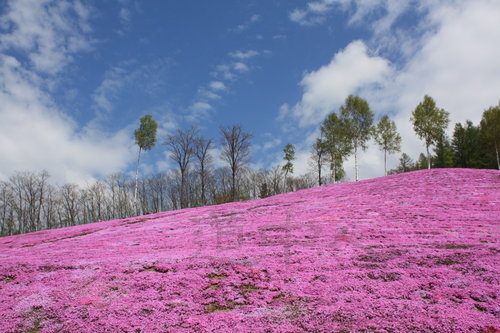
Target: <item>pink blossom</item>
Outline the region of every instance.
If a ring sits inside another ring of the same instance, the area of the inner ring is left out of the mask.
[[[231,331],[278,332],[406,332],[410,331],[463,332],[497,332],[500,327],[499,262],[500,171],[490,170],[443,169],[419,171],[358,182],[331,185],[289,193],[259,200],[188,209],[0,238],[0,332],[60,332],[161,332],[196,331],[225,332]]]

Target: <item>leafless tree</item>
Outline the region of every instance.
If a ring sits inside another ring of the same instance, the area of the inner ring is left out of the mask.
[[[200,181],[200,188],[201,192],[200,196],[202,206],[207,204],[206,195],[206,180],[209,169],[212,159],[209,152],[212,147],[212,139],[206,139],[202,137],[195,138],[194,154],[198,162],[198,166]]]
[[[170,154],[170,158],[178,164],[181,178],[180,193],[180,207],[184,208],[188,206],[187,188],[187,173],[191,159],[194,153],[195,139],[197,137],[198,131],[195,127],[192,127],[187,130],[178,129],[174,135],[168,135],[164,143]]]
[[[237,186],[236,182],[238,174],[245,165],[249,162],[250,156],[250,139],[253,137],[251,133],[244,132],[240,125],[226,126],[228,127],[221,126],[220,130],[222,135],[222,139],[221,142],[223,151],[222,152],[222,159],[228,163],[231,171],[231,201],[235,201],[238,199],[237,192]]]
[[[60,191],[62,206],[64,226],[73,225],[79,224],[78,217],[80,211],[80,207],[79,196],[80,192],[78,186],[74,184],[64,184],[60,189]]]

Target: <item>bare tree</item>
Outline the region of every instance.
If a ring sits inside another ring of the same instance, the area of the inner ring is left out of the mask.
[[[239,125],[226,126],[228,127],[221,126],[220,130],[222,135],[222,159],[228,163],[231,170],[231,201],[237,201],[237,187],[236,182],[237,176],[241,169],[244,168],[245,164],[249,162],[250,154],[250,139],[254,136],[251,134],[243,131],[242,127]]]
[[[200,182],[201,188],[201,205],[207,205],[206,194],[206,190],[205,188],[206,184],[206,180],[208,172],[208,168],[211,162],[211,157],[209,151],[212,147],[212,139],[206,139],[202,137],[195,138],[194,154],[198,162]]]
[[[63,218],[64,226],[72,225],[76,225],[78,220],[79,210],[80,212],[79,191],[78,186],[74,184],[66,184],[61,187],[60,192],[62,204],[63,212]]]
[[[195,138],[197,137],[198,131],[195,127],[192,127],[187,130],[177,129],[176,134],[168,136],[164,143],[167,147],[170,154],[170,158],[174,160],[178,164],[181,178],[180,195],[180,208],[186,208],[188,204],[187,191],[187,183],[186,178],[189,164],[194,153],[195,143]]]

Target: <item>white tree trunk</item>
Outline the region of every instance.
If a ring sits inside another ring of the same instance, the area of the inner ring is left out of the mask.
[[[387,176],[387,167],[386,158],[387,152],[388,151],[384,150],[384,168],[385,176]]]
[[[357,146],[355,143],[354,148],[355,165],[355,180],[358,181],[359,179],[358,160],[357,162]]]
[[[139,147],[139,150],[137,164],[135,178],[135,182],[134,199],[134,204],[137,211],[138,211],[137,197],[138,189],[138,172],[140,160],[141,150],[143,148]]]
[[[426,145],[427,155],[428,169],[431,169],[431,162],[429,149],[429,145]]]
[[[498,149],[497,143],[495,140],[495,148],[496,152],[497,166],[500,171],[500,163]]]

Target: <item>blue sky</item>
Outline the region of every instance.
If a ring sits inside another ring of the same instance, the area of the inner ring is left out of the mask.
[[[159,144],[144,156],[142,171],[145,175],[174,168],[160,142],[177,127],[199,126],[204,136],[220,140],[218,125],[240,124],[254,134],[252,153],[254,167],[269,167],[281,162],[283,145],[292,142],[297,148],[296,174],[307,172],[310,147],[318,133],[319,124],[329,112],[336,111],[350,93],[367,99],[377,119],[387,113],[393,117],[403,137],[403,150],[415,158],[424,150],[423,144],[414,136],[409,119],[411,112],[427,93],[451,114],[450,135],[454,123],[470,119],[477,124],[484,109],[499,102],[500,92],[500,2],[492,0],[448,1],[351,0],[181,1],[82,1],[15,0],[0,2],[0,179],[8,178],[16,170],[48,170],[55,181],[84,183],[113,173],[133,171],[137,151],[132,133],[143,114],[152,114],[159,123]],[[360,156],[360,178],[383,176],[383,155],[373,143]],[[351,158],[344,164],[349,177],[353,178],[353,162]],[[220,153],[216,148],[212,153],[218,167]],[[398,155],[389,159],[389,167],[396,166]]]

